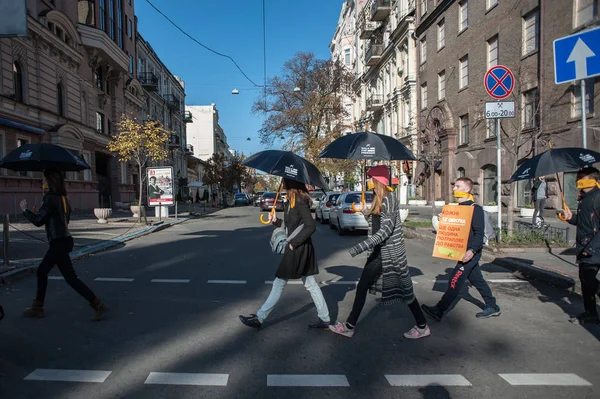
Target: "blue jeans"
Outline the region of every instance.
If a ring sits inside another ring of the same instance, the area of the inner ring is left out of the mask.
[[[321,290],[313,275],[303,278],[305,287],[309,292],[318,312],[318,317],[325,322],[330,322],[329,312]],[[257,311],[256,315],[261,323],[267,318],[279,300],[286,284],[288,283],[286,279],[275,278],[271,291],[267,299],[260,309]]]

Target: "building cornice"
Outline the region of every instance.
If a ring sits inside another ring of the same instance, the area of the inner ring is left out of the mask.
[[[81,35],[82,42],[84,46],[89,47],[103,51],[108,56],[125,72],[129,72],[129,61],[128,57],[122,49],[103,31],[99,29],[80,24],[78,24],[77,29]]]

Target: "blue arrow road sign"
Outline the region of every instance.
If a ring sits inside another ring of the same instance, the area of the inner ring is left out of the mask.
[[[600,27],[573,35],[561,38],[554,41],[554,53],[555,83],[557,84],[584,79],[595,76],[600,75]]]

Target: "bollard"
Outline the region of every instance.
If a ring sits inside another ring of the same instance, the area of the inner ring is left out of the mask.
[[[178,220],[178,201],[175,201],[175,219]]]
[[[4,264],[5,266],[9,266],[9,214],[6,214],[3,221],[3,250]]]

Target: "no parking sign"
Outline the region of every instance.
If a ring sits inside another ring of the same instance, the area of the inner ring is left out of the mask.
[[[513,73],[506,67],[501,65],[497,65],[489,69],[485,75],[484,80],[485,88],[489,95],[496,99],[503,99],[509,96],[512,92],[514,87],[515,81]]]

